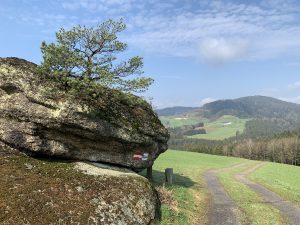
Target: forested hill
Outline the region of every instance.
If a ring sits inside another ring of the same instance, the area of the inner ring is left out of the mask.
[[[175,106],[177,107],[172,107],[161,109],[159,109],[155,110],[159,117],[160,116],[171,116],[183,114],[192,112],[197,109],[199,109],[199,107],[189,107]]]
[[[180,124],[187,123],[184,125],[168,128],[172,137],[168,143],[170,148],[213,154],[242,157],[251,159],[262,160],[267,160],[296,165],[300,165],[300,144],[299,140],[300,128],[300,105],[283,101],[269,97],[259,96],[252,96],[229,100],[221,100],[209,103],[194,111],[181,116],[171,117],[161,117],[162,120],[171,123],[173,120]],[[195,131],[206,131],[195,135],[191,135]],[[199,121],[204,121],[203,126],[199,127]],[[245,122],[243,127],[243,121]]]
[[[166,121],[170,124],[175,123],[190,125],[196,123],[202,122],[207,120],[212,121],[217,121],[224,116],[231,116],[248,120],[245,125],[244,129],[239,128],[238,131],[242,131],[242,135],[246,137],[255,137],[268,136],[290,130],[300,127],[300,105],[265,96],[251,96],[230,100],[219,100],[214,102],[208,103],[203,106],[198,108],[186,107],[177,107],[160,110],[158,113],[163,121]],[[212,131],[209,127],[208,133],[215,132],[219,132],[220,129],[224,130],[223,127],[219,128],[214,127]],[[203,135],[200,137],[205,139],[207,135]],[[210,125],[207,121],[205,125]]]
[[[289,119],[293,120],[300,117],[300,105],[293,103],[287,102],[277,99],[269,97],[261,96],[252,96],[248,97],[245,97],[232,100],[221,100],[210,103],[208,103],[196,111],[204,117],[209,118],[218,118],[224,115],[231,115],[236,116],[240,118],[272,118]]]
[[[230,115],[242,118],[270,119],[272,118],[283,119],[300,120],[300,105],[284,101],[270,97],[260,96],[250,96],[236,99],[228,100],[220,100],[208,103],[201,107],[174,107],[156,110],[159,116],[169,116],[192,113],[193,116],[197,115],[203,118],[216,119],[222,116],[226,115]]]

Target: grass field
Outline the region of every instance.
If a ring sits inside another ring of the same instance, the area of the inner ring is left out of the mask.
[[[225,171],[219,174],[219,178],[222,184],[227,192],[236,203],[241,210],[239,216],[243,224],[268,225],[283,225],[288,224],[281,216],[279,210],[264,202],[264,200],[256,193],[245,185],[237,181],[234,177],[235,174],[242,172],[255,165],[258,162],[252,161],[248,161],[246,164],[236,168]]]
[[[206,122],[204,127],[207,133],[208,134],[199,134],[191,136],[189,137],[192,138],[204,139],[213,140],[222,140],[236,135],[236,132],[242,133],[244,130],[246,122],[250,119],[241,119],[237,117],[226,115],[228,116],[223,116],[216,120],[211,122]]]
[[[241,167],[229,168],[219,173],[219,178],[226,191],[236,203],[240,209],[241,213],[240,215],[241,221],[247,224],[265,225],[269,224],[280,225],[285,225],[286,221],[281,216],[278,210],[269,205],[264,203],[260,196],[246,186],[235,179],[234,175],[246,170],[258,162],[244,159],[181,151],[168,150],[159,157],[155,162],[153,169],[154,183],[156,187],[164,189],[172,193],[173,199],[176,203],[174,208],[168,204],[162,204],[162,220],[160,225],[184,225],[195,224],[199,225],[206,224],[208,219],[209,199],[209,191],[206,187],[203,175],[204,171],[214,168],[226,168],[238,164],[243,163]],[[285,198],[298,203],[300,202],[300,167],[296,167],[282,164],[268,163],[260,168],[249,177],[283,196]],[[164,187],[164,169],[170,167],[174,169],[174,185]]]
[[[168,151],[160,156],[155,162],[153,169],[154,182],[156,186],[161,186],[164,182],[164,169],[170,167],[174,169],[174,185],[165,188],[168,190],[172,191],[175,199],[178,203],[178,210],[171,210],[165,205],[162,206],[162,220],[161,225],[172,225],[205,224],[208,200],[208,194],[207,189],[204,188],[205,184],[202,175],[204,171],[213,168],[217,168],[228,167],[243,161],[243,159],[228,157],[216,156],[189,152],[168,150]],[[199,222],[195,220],[201,220]]]
[[[185,117],[168,117],[164,116],[160,117],[160,121],[161,120],[165,126],[175,128],[173,127],[178,127],[186,125],[193,125],[204,121],[204,127],[207,133],[205,134],[199,134],[188,137],[193,138],[213,140],[222,140],[230,137],[235,136],[237,131],[241,133],[244,131],[246,122],[250,119],[241,119],[235,116],[225,115],[214,121],[210,121],[206,118],[192,117],[183,118]]]
[[[282,196],[284,198],[296,203],[300,206],[300,167],[276,163],[269,163],[259,169],[249,176],[251,179],[263,185]]]
[[[175,128],[173,127],[178,127],[186,125],[193,125],[202,122],[206,122],[209,120],[205,118],[190,117],[186,118],[182,117],[178,117],[174,116],[170,117],[165,116],[161,116],[160,119],[165,126],[168,127]]]

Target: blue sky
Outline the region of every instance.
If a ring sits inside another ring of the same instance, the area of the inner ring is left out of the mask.
[[[153,98],[152,103],[158,108],[177,105],[190,106],[197,106],[216,99],[234,98],[251,95],[266,95],[289,101],[300,103],[300,1],[294,0],[271,0],[253,1],[231,0],[224,1],[204,0],[112,0],[108,1],[104,0],[0,0],[0,57],[14,56],[23,58],[37,63],[41,61],[40,45],[43,40],[50,42],[55,41],[55,32],[61,27],[70,28],[77,24],[92,26],[109,18],[116,19],[123,18],[127,25],[127,29],[121,34],[120,38],[128,43],[129,47],[126,55],[131,56],[138,55],[144,57],[145,69],[145,74],[154,78],[156,83],[143,95]]]

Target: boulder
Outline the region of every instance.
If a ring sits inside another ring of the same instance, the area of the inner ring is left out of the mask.
[[[0,156],[0,171],[1,175],[0,184],[0,220],[2,225],[21,224],[29,224],[33,225],[48,224],[69,224],[90,225],[94,224],[137,225],[146,225],[157,224],[160,217],[160,202],[155,190],[147,179],[127,169],[123,169],[108,167],[101,168],[90,163],[62,161],[60,160],[43,160],[21,155],[11,155]],[[0,154],[3,149],[0,148]]]
[[[104,87],[98,100],[99,104],[92,109],[85,106],[84,99],[69,95],[51,96],[51,90],[55,87],[56,83],[36,72],[37,65],[22,59],[14,58],[0,58],[0,143],[28,154],[55,157],[78,160],[83,160],[113,164],[139,171],[151,166],[156,158],[167,149],[167,142],[169,138],[169,134],[156,115],[149,104],[137,96],[125,94],[115,90]]]

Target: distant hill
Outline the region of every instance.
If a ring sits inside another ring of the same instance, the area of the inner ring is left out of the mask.
[[[203,117],[211,119],[215,119],[225,115],[229,115],[236,116],[240,118],[255,118],[259,119],[272,118],[284,119],[299,120],[300,116],[300,105],[293,103],[287,102],[277,99],[269,97],[261,96],[251,96],[249,97],[244,97],[232,100],[220,100],[210,103],[206,104],[202,107],[196,110],[198,115],[200,115]]]
[[[161,109],[159,109],[155,110],[159,117],[160,116],[171,116],[184,114],[189,113],[197,109],[200,109],[197,107],[190,107],[174,106],[176,107],[172,107]]]
[[[216,119],[222,116],[226,115],[230,115],[235,116],[241,118],[255,118],[259,119],[264,118],[290,118],[292,119],[300,117],[300,105],[280,100],[275,98],[263,96],[249,96],[235,99],[219,100],[206,104],[201,107],[186,107],[178,106],[155,110],[159,116],[170,116],[188,114],[192,113],[194,117],[195,115],[210,119]]]
[[[165,125],[170,126],[178,123],[178,119],[173,116],[185,118],[179,122],[183,125],[192,125],[201,122],[205,122],[205,129],[210,127],[211,123],[218,123],[217,121],[224,116],[231,116],[243,119],[247,119],[247,121],[243,128],[238,130],[240,134],[242,132],[244,137],[255,137],[268,136],[283,132],[283,131],[290,130],[300,127],[300,105],[265,96],[251,96],[230,100],[220,100],[208,103],[199,108],[193,107],[175,107],[163,109],[158,112],[160,116],[164,115],[162,119]],[[208,130],[208,134],[215,132],[223,132],[224,127],[216,127],[214,126],[212,131]],[[210,135],[198,135],[199,137],[204,138]]]

